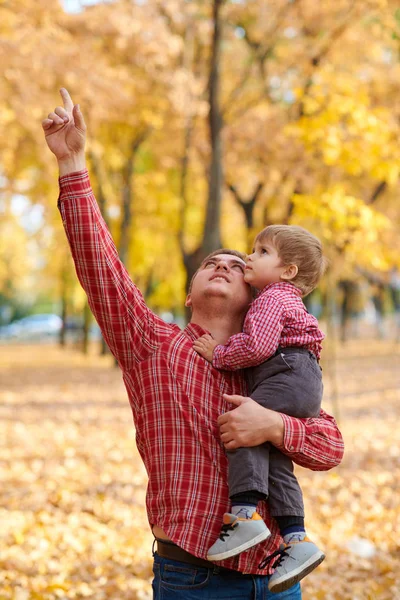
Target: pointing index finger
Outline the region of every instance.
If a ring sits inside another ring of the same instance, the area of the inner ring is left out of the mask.
[[[73,105],[72,99],[71,98],[68,92],[65,88],[61,88],[60,90],[60,94],[62,98],[64,106],[64,107],[68,112],[72,113]]]

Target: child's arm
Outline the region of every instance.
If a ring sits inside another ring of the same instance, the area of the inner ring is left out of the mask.
[[[219,369],[235,370],[258,365],[274,355],[278,347],[284,325],[284,308],[282,303],[275,298],[268,295],[260,295],[252,304],[246,316],[243,328],[243,332],[232,336],[226,345],[217,345],[214,350],[212,360],[213,366]]]

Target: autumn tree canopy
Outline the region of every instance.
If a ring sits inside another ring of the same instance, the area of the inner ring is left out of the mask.
[[[57,176],[54,161],[45,146],[39,123],[58,102],[58,87],[66,86],[85,114],[89,129],[88,162],[94,189],[125,263],[154,308],[181,310],[186,281],[206,252],[220,244],[247,250],[256,230],[272,222],[290,222],[304,225],[321,237],[337,278],[359,266],[384,276],[399,259],[399,244],[396,234],[400,213],[397,197],[399,181],[400,53],[400,12],[394,0],[338,0],[319,3],[309,0],[187,2],[183,0],[119,1],[91,5],[77,14],[67,14],[59,3],[50,12],[46,1],[18,0],[0,5],[0,225],[3,231],[0,247],[0,292],[6,295],[21,294],[33,272],[36,284],[55,298],[60,296],[60,283],[71,268],[56,206]],[[40,209],[39,227],[24,227],[15,214],[15,197],[26,198],[27,212]],[[66,277],[78,305],[84,301],[75,290],[75,279]],[[31,258],[17,260],[20,254]]]

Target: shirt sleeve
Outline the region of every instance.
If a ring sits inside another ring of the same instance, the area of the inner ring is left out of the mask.
[[[90,307],[99,325],[103,335],[110,349],[124,370],[130,370],[136,362],[143,360],[152,353],[165,338],[171,334],[172,326],[164,322],[147,307],[141,293],[133,283],[118,255],[114,242],[101,214],[91,187],[87,170],[62,177],[59,181],[60,189],[58,205],[74,262],[78,278],[87,295]]]
[[[273,297],[266,295],[258,298],[253,302],[246,316],[242,333],[231,336],[226,345],[219,345],[214,349],[213,358],[213,366],[218,369],[235,370],[250,367],[260,364],[272,356],[278,347],[284,325],[284,306],[280,301]]]
[[[344,452],[344,442],[335,420],[332,416],[321,410],[319,417],[303,419],[292,417],[281,413],[284,423],[285,429],[283,446],[278,448],[287,455],[297,464],[303,467],[316,471],[320,471],[329,470],[341,463]]]

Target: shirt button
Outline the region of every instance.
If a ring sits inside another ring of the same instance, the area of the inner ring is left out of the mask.
[[[292,446],[294,445],[290,446],[290,450],[293,451],[294,450],[294,446]]]

